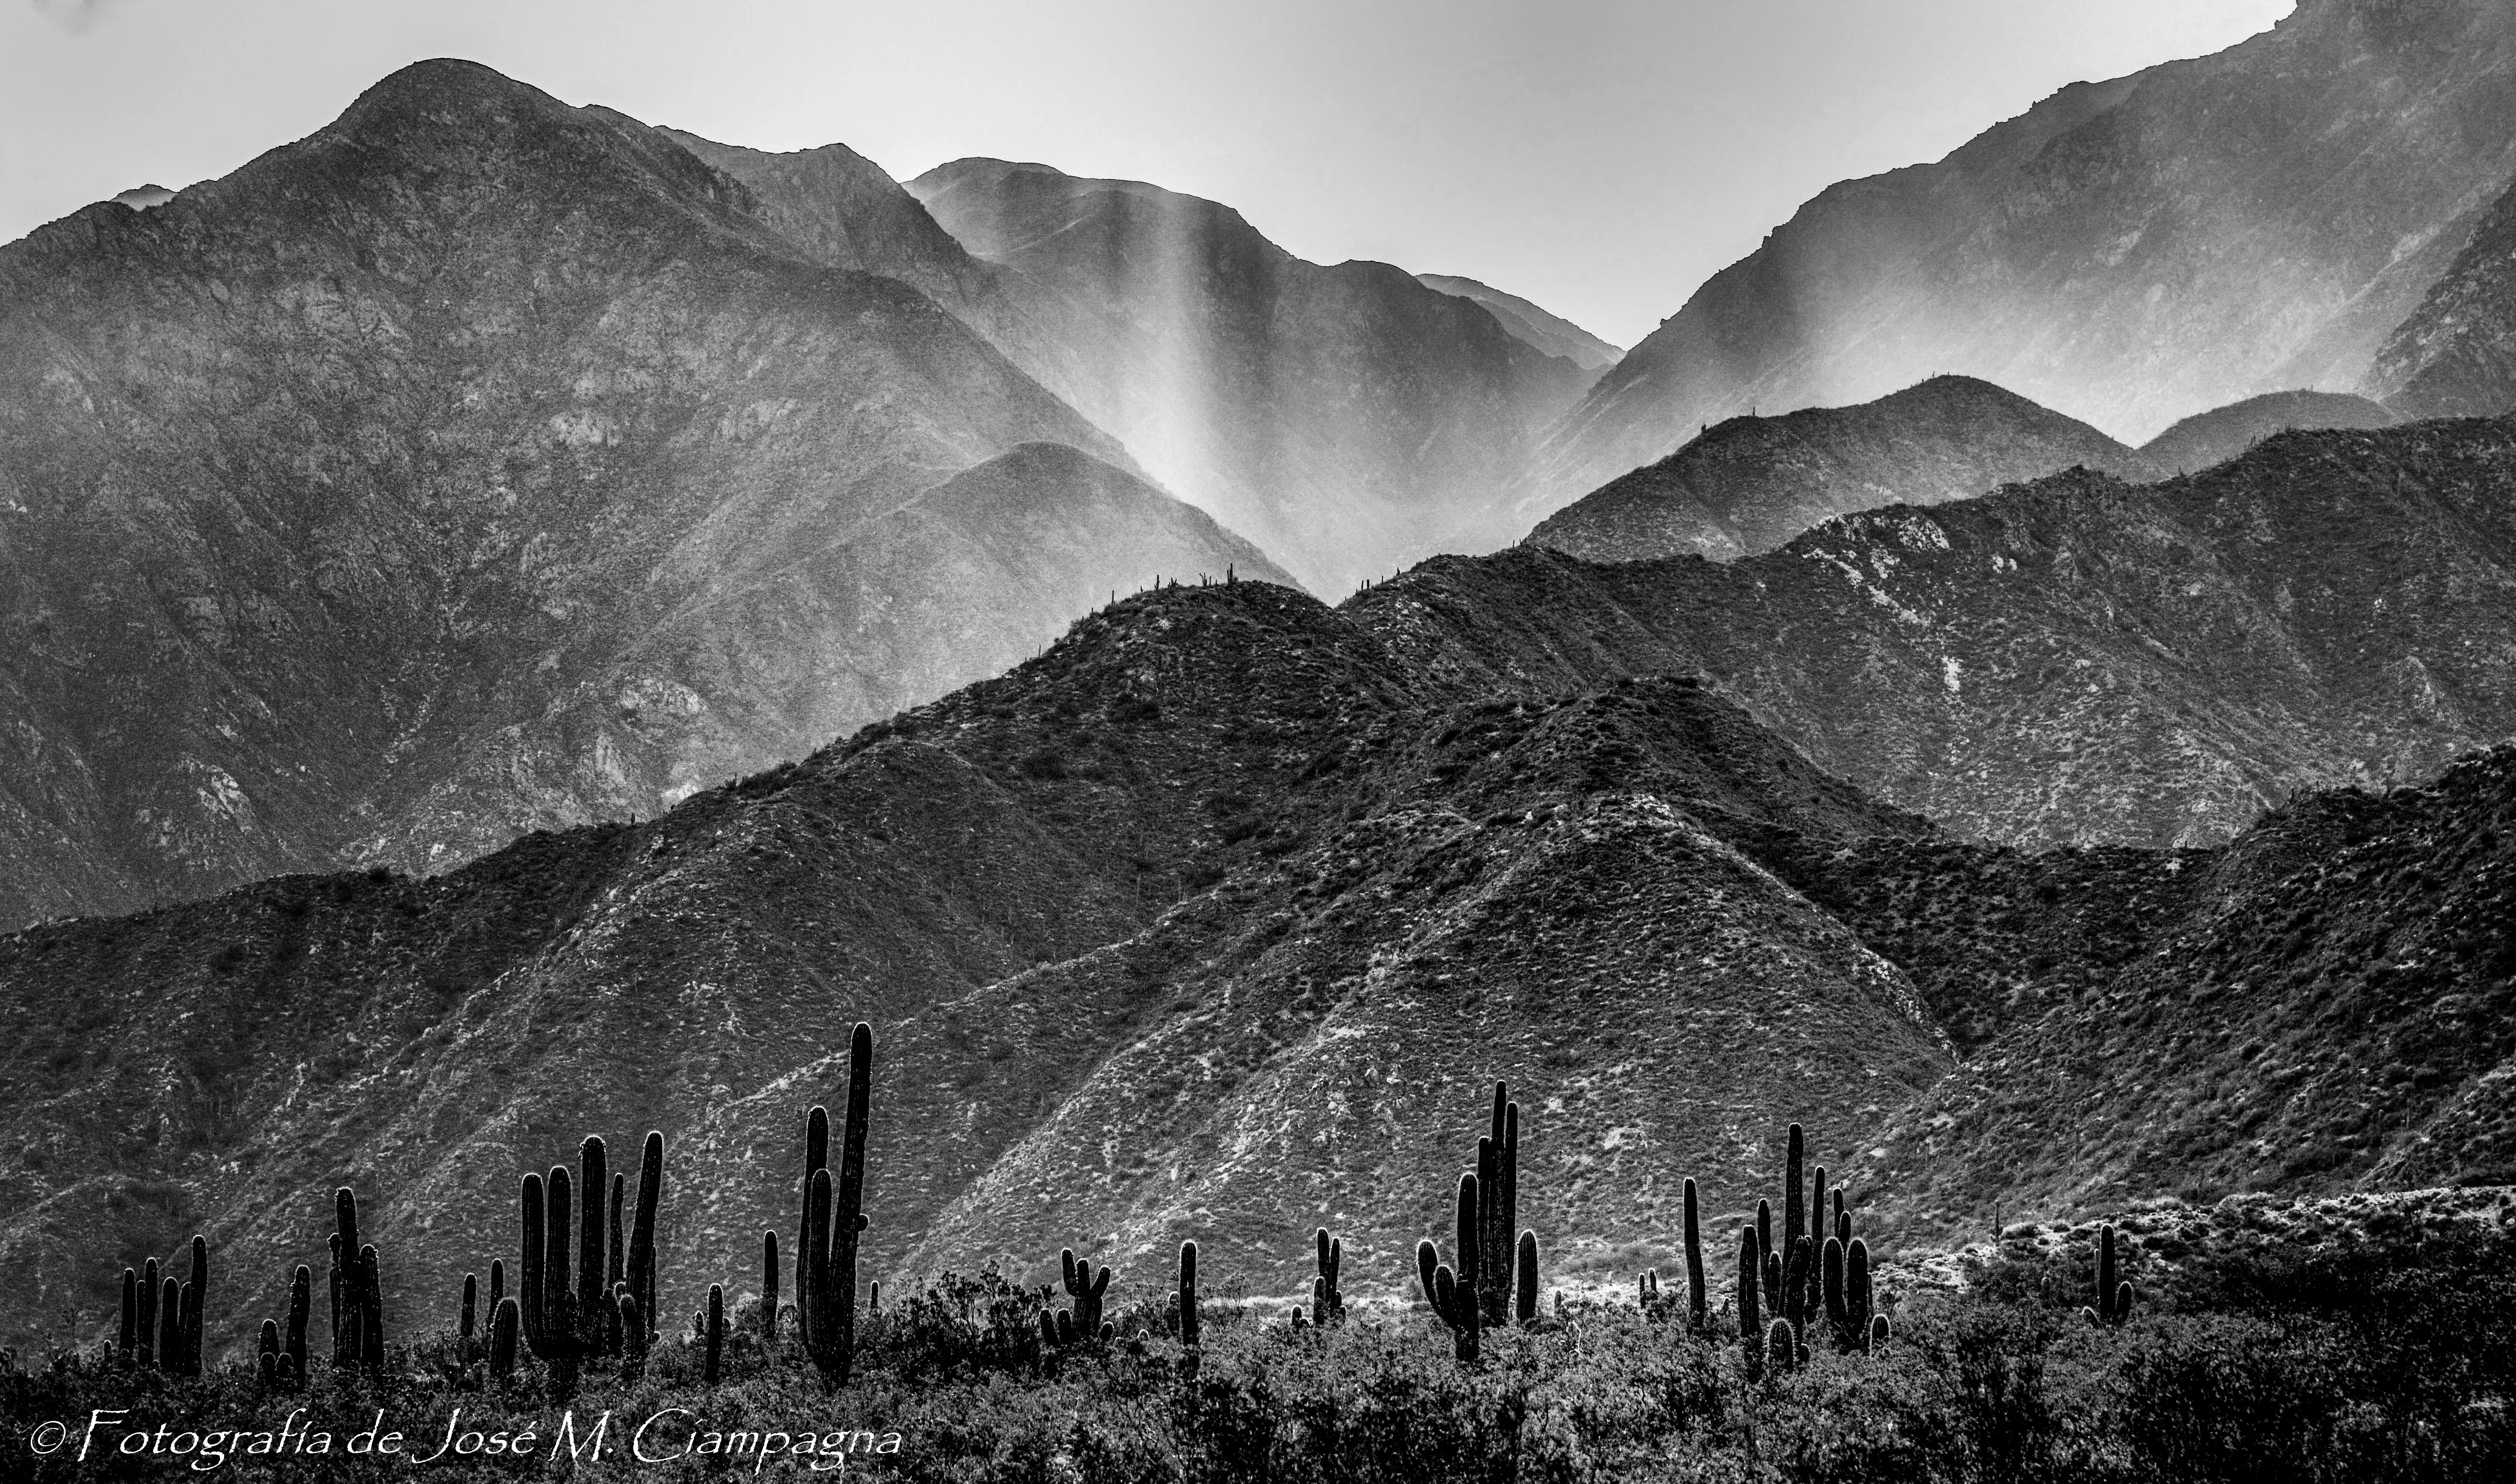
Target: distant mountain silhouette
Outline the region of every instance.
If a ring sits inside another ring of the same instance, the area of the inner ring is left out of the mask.
[[[1452,275],[1418,273],[1416,279],[1430,288],[1484,305],[1512,334],[1546,353],[1566,358],[1586,370],[1601,371],[1622,357],[1622,350],[1585,330],[1529,301],[1492,288],[1474,279]]]
[[[2267,393],[2183,419],[2139,451],[2153,465],[2168,474],[2201,471],[2235,457],[2262,438],[2283,432],[2322,429],[2371,429],[2392,426],[2397,419],[2381,404],[2352,394],[2302,391]]]
[[[2516,188],[2509,189],[2483,217],[2450,268],[2381,350],[2366,387],[2403,418],[2499,416],[2516,408]]]
[[[1693,553],[1722,560],[1768,550],[1836,515],[1893,505],[1932,506],[2083,465],[2138,480],[2156,473],[2144,457],[2078,422],[1973,378],[1940,377],[1864,405],[1732,419],[1705,431],[1668,458],[1620,477],[1542,521],[1524,544],[1557,549],[1592,561],[1626,561]]]

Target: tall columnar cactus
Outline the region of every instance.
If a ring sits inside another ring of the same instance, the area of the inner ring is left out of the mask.
[[[1772,1211],[1770,1201],[1760,1198],[1757,1205],[1755,1218],[1755,1230],[1758,1252],[1757,1258],[1758,1272],[1762,1274],[1775,1250],[1772,1235]]]
[[[158,1324],[157,1316],[161,1296],[161,1281],[158,1259],[151,1257],[145,1260],[139,1285],[136,1324],[139,1366],[146,1368],[156,1365]]]
[[[359,1366],[371,1376],[381,1376],[386,1363],[386,1351],[381,1294],[382,1289],[380,1259],[377,1248],[371,1243],[359,1247],[358,1297],[361,1307],[359,1326]]]
[[[202,1374],[204,1318],[209,1286],[209,1266],[206,1238],[197,1232],[190,1243],[190,1275],[186,1291],[188,1307],[185,1316],[185,1373],[195,1376]]]
[[[656,1228],[664,1170],[664,1140],[660,1132],[650,1132],[643,1145],[638,1188],[626,1253],[624,1278],[630,1297],[636,1300],[644,1327],[635,1347],[641,1354],[653,1340],[660,1311],[656,1299]]]
[[[1184,1347],[1194,1350],[1198,1346],[1200,1332],[1197,1286],[1197,1247],[1194,1240],[1183,1241],[1179,1254],[1177,1286],[1174,1298],[1180,1341]]]
[[[628,1228],[625,1219],[626,1173],[614,1172],[611,1176],[610,1198],[607,1230],[608,1244],[604,1287],[606,1293],[616,1293],[625,1280]]]
[[[310,1354],[308,1332],[311,1316],[312,1271],[307,1264],[299,1264],[292,1275],[284,1343],[291,1384],[302,1388],[309,1374]]]
[[[1533,1230],[1523,1230],[1517,1244],[1514,1268],[1514,1321],[1525,1326],[1535,1322],[1539,1283],[1538,1268],[1538,1243]]]
[[[1890,1338],[1891,1328],[1889,1318],[1882,1314],[1873,1314],[1864,1340],[1864,1352],[1873,1354],[1886,1347]]]
[[[503,1259],[493,1259],[491,1264],[486,1305],[486,1312],[493,1316],[498,1305],[506,1296],[505,1271]]]
[[[544,1276],[546,1261],[546,1200],[544,1179],[540,1175],[528,1172],[522,1177],[519,1219],[521,1242],[519,1271],[520,1328],[530,1352],[538,1354],[543,1343],[540,1325],[544,1309]]]
[[[827,1168],[829,1123],[826,1109],[817,1105],[808,1112],[802,1180],[803,1201],[796,1243],[795,1287],[798,1336],[809,1344],[814,1305],[810,1287],[815,1268],[809,1255],[814,1251],[810,1234],[813,1223],[814,1176]]]
[[[461,1295],[457,1339],[457,1363],[468,1365],[474,1357],[476,1346],[476,1327],[478,1293],[477,1274],[467,1273],[464,1278]]]
[[[1756,1232],[1753,1227],[1742,1226],[1740,1230],[1737,1274],[1737,1307],[1740,1339],[1761,1344],[1764,1334],[1759,1295],[1763,1265]]]
[[[1852,1340],[1845,1283],[1846,1250],[1844,1243],[1829,1236],[1824,1249],[1822,1289],[1824,1307],[1835,1344],[1839,1349],[1847,1347]]]
[[[1765,1351],[1767,1363],[1776,1375],[1785,1374],[1793,1368],[1797,1362],[1798,1339],[1795,1329],[1786,1319],[1775,1319],[1768,1328]]]
[[[1845,1270],[1847,1324],[1850,1334],[1857,1339],[1867,1334],[1873,1310],[1872,1281],[1869,1254],[1866,1240],[1855,1238],[1847,1249]]]
[[[1787,1264],[1787,1254],[1791,1244],[1803,1232],[1805,1216],[1803,1180],[1805,1157],[1804,1134],[1801,1124],[1793,1123],[1787,1127],[1784,1168],[1784,1185],[1782,1245]]]
[[[827,1169],[813,1169],[808,1186],[806,1241],[798,1259],[799,1314],[810,1311],[799,1323],[809,1356],[832,1384],[845,1384],[853,1362],[860,1239],[868,1222],[863,1213],[865,1150],[869,1122],[873,1039],[870,1024],[860,1021],[851,1038],[848,1098],[842,1130],[838,1176],[834,1183]],[[826,1140],[827,1115],[818,1108],[808,1124],[807,1167],[813,1165],[813,1134],[817,1125]]]
[[[182,1351],[181,1291],[178,1280],[169,1275],[160,1278],[157,1338],[155,1347],[159,1370],[171,1373],[180,1371]]]
[[[1707,1315],[1707,1290],[1700,1236],[1698,1188],[1695,1180],[1690,1176],[1684,1183],[1684,1241],[1689,1290],[1688,1297],[1690,1326],[1698,1332],[1703,1330]]]
[[[347,1346],[350,1338],[346,1331],[343,1304],[345,1269],[341,1233],[337,1230],[327,1236],[328,1258],[327,1279],[329,1333],[332,1350],[332,1363],[335,1368],[346,1368],[351,1362]]]
[[[723,1285],[712,1284],[708,1292],[706,1308],[702,1384],[711,1387],[717,1386],[721,1378],[721,1364],[724,1340]]]
[[[607,1199],[610,1185],[607,1148],[601,1136],[588,1135],[580,1146],[580,1176],[577,1188],[582,1194],[582,1209],[579,1222],[576,1276],[576,1305],[582,1353],[595,1354],[601,1351],[606,1333],[610,1288],[606,1279],[608,1249],[606,1233]]]
[[[1827,1207],[1827,1168],[1821,1165],[1815,1168],[1810,1213],[1809,1234],[1814,1248],[1822,1251],[1825,1241],[1830,1234],[1831,1219]]]
[[[1437,1317],[1453,1332],[1455,1357],[1462,1363],[1474,1363],[1478,1357],[1482,1328],[1476,1267],[1481,1230],[1480,1181],[1475,1174],[1462,1174],[1457,1187],[1455,1232],[1459,1269],[1440,1261],[1435,1244],[1429,1238],[1420,1242],[1417,1251],[1418,1278]]]
[[[2127,1321],[2133,1301],[2133,1292],[2129,1282],[2120,1280],[2118,1272],[2117,1230],[2112,1223],[2104,1223],[2100,1230],[2096,1286],[2096,1303],[2088,1312],[2093,1319],[2107,1325],[2119,1325]]]
[[[259,1379],[267,1389],[277,1389],[280,1383],[279,1363],[281,1357],[278,1324],[273,1320],[266,1318],[262,1324],[259,1336],[256,1366]]]
[[[583,1248],[575,1218],[573,1178],[566,1166],[554,1166],[545,1176],[524,1175],[520,1204],[520,1327],[528,1351],[554,1369],[554,1387],[563,1392],[572,1388],[575,1363],[590,1353],[590,1333],[578,1306],[578,1295],[569,1275],[571,1243]]]
[[[763,1231],[762,1330],[764,1340],[774,1342],[776,1334],[780,1290],[780,1275],[776,1232],[772,1229]]]
[[[1805,1336],[1808,1326],[1814,1260],[1813,1245],[1805,1233],[1793,1236],[1784,1268],[1780,1310],[1789,1323],[1795,1336]]]
[[[1342,1240],[1333,1238],[1326,1227],[1322,1226],[1315,1230],[1316,1273],[1314,1287],[1315,1309],[1314,1322],[1321,1324],[1341,1324],[1346,1315],[1340,1283],[1342,1257]]]

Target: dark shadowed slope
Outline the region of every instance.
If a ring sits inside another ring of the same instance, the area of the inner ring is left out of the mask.
[[[1604,341],[1593,334],[1525,299],[1502,292],[1477,280],[1454,275],[1417,273],[1417,281],[1440,292],[1470,300],[1484,307],[1518,339],[1548,354],[1562,357],[1588,371],[1603,371],[1622,356],[1622,350]]]
[[[442,867],[537,826],[642,813],[1031,654],[1076,613],[1159,572],[1274,568],[1207,518],[1111,467],[1126,454],[925,296],[896,279],[831,268],[790,241],[746,190],[658,133],[605,109],[576,110],[473,64],[440,61],[397,72],[318,134],[146,211],[102,203],[0,250],[0,922],[128,906],[350,859]],[[932,494],[966,470],[1044,440],[1087,453],[998,465],[1022,498],[979,500]],[[865,265],[915,266],[914,202],[860,238]]]
[[[2392,426],[2398,419],[2382,405],[2360,396],[2344,393],[2292,391],[2267,393],[2183,419],[2139,450],[2144,459],[2166,475],[2202,471],[2240,455],[2261,439],[2285,432],[2325,429],[2372,429]]]
[[[2091,428],[1984,382],[1942,376],[1859,407],[1803,410],[1774,418],[1737,417],[1705,431],[1667,459],[1621,476],[1546,519],[1524,542],[1597,561],[1626,561],[1692,553],[1725,561],[1780,546],[1800,532],[1837,515],[1893,505],[1933,506],[2081,466],[2139,480],[2156,473],[2147,460]]]
[[[1431,289],[1391,266],[1358,262],[1322,268],[1287,255],[1228,207],[1135,183],[1077,179],[1043,166],[972,159],[942,166],[908,186],[970,252],[1008,270],[1001,288],[1047,342],[1024,363],[1127,446],[1161,482],[1263,545],[1308,584],[1331,594],[1435,552],[1488,550],[1518,534],[1508,510],[1534,438],[1590,382],[1581,366],[1531,348],[1478,304]]]
[[[2190,844],[2223,841],[2293,789],[2424,777],[2458,753],[2516,733],[2516,437],[2506,423],[2479,421],[2280,435],[2208,472],[2144,488],[2083,471],[1928,511],[1895,507],[1830,521],[1777,551],[1725,565],[1692,556],[1599,566],[1541,550],[1431,562],[1357,598],[1354,614],[1429,671],[1536,694],[1600,684],[1618,676],[1701,672],[1828,770],[1966,834],[2012,842]]]
[[[1749,256],[1714,277],[1605,377],[1550,436],[1532,518],[1679,446],[1700,426],[1746,412],[1860,402],[1942,371],[1981,376],[2127,439],[2146,439],[2180,418],[2260,392],[2298,387],[2355,388],[2380,346],[2462,247],[2473,222],[2516,175],[2516,9],[2494,0],[2305,0],[2273,30],[2220,54],[2065,90],[1936,162],[1829,187]]]

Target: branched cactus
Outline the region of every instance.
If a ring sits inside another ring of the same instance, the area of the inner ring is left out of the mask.
[[[1342,1257],[1342,1240],[1333,1238],[1325,1226],[1315,1230],[1315,1252],[1317,1271],[1314,1284],[1314,1321],[1320,1324],[1340,1324],[1345,1318],[1345,1306],[1340,1284]]]
[[[869,1122],[873,1039],[870,1025],[860,1021],[852,1034],[848,1090],[837,1181],[826,1168],[814,1168],[816,1133],[826,1147],[827,1114],[818,1107],[808,1121],[807,1149],[808,1177],[805,1243],[798,1257],[799,1326],[810,1358],[833,1385],[847,1382],[855,1347],[859,1243],[868,1221],[863,1213],[865,1146]]]
[[[1070,1248],[1061,1252],[1061,1282],[1072,1301],[1070,1316],[1062,1313],[1058,1321],[1060,1341],[1068,1343],[1086,1342],[1103,1338],[1104,1324],[1103,1313],[1105,1294],[1112,1272],[1107,1265],[1095,1270],[1088,1258],[1079,1259]]]
[[[1455,1232],[1459,1269],[1441,1262],[1434,1243],[1429,1238],[1420,1242],[1417,1251],[1418,1278],[1437,1317],[1453,1332],[1455,1357],[1462,1363],[1475,1363],[1479,1353],[1483,1313],[1478,1299],[1477,1246],[1480,1236],[1480,1181],[1475,1174],[1462,1174],[1457,1189]]]

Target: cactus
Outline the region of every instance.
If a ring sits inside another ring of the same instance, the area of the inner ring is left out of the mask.
[[[266,1389],[278,1389],[279,1333],[277,1322],[266,1317],[261,1327],[256,1366],[258,1376]]]
[[[1814,1248],[1821,1251],[1830,1232],[1831,1219],[1827,1207],[1827,1168],[1821,1165],[1815,1168],[1811,1201],[1809,1233]]]
[[[1197,1247],[1194,1240],[1183,1241],[1179,1254],[1177,1288],[1174,1296],[1179,1339],[1184,1347],[1194,1350],[1198,1346],[1200,1329],[1197,1291]]]
[[[1783,1267],[1783,1280],[1778,1309],[1790,1324],[1794,1337],[1804,1336],[1809,1323],[1809,1293],[1811,1286],[1813,1256],[1810,1240],[1804,1233],[1792,1237],[1788,1258]]]
[[[1525,1327],[1535,1322],[1538,1288],[1538,1243],[1533,1230],[1524,1230],[1520,1235],[1515,1255],[1514,1320]]]
[[[2118,1277],[2117,1231],[2113,1223],[2105,1223],[2100,1229],[2094,1318],[2107,1325],[2118,1326],[2127,1321],[2133,1301],[2132,1286]]]
[[[604,1288],[606,1294],[615,1294],[625,1280],[628,1228],[624,1219],[624,1203],[626,1191],[626,1173],[614,1172],[612,1175],[607,1231],[608,1242]]]
[[[859,1241],[868,1222],[862,1212],[865,1149],[870,1114],[870,1086],[873,1041],[870,1024],[860,1021],[852,1034],[847,1106],[842,1131],[839,1172],[835,1186],[826,1168],[812,1171],[808,1189],[806,1241],[798,1259],[799,1313],[810,1312],[798,1322],[809,1355],[831,1384],[845,1384],[854,1358]],[[808,1123],[807,1165],[812,1165],[814,1131],[826,1140],[827,1113],[818,1108]]]
[[[1455,1232],[1459,1270],[1440,1261],[1435,1244],[1428,1239],[1420,1242],[1417,1251],[1418,1277],[1436,1315],[1453,1333],[1455,1357],[1462,1363],[1474,1363],[1478,1357],[1483,1316],[1478,1300],[1477,1245],[1480,1238],[1480,1183],[1475,1174],[1462,1174],[1457,1187]]]
[[[1864,1340],[1864,1353],[1874,1354],[1885,1347],[1890,1338],[1891,1328],[1889,1318],[1882,1314],[1873,1314]]]
[[[1340,1284],[1342,1254],[1342,1241],[1333,1238],[1323,1225],[1315,1231],[1315,1252],[1317,1270],[1314,1298],[1317,1322],[1323,1324],[1341,1324],[1346,1316]]]
[[[300,1264],[295,1268],[290,1285],[287,1323],[285,1332],[283,1376],[292,1386],[303,1386],[310,1359],[308,1330],[311,1317],[312,1271],[308,1265]]]
[[[1704,1327],[1707,1314],[1707,1294],[1700,1237],[1697,1182],[1690,1176],[1684,1183],[1684,1241],[1689,1290],[1689,1318],[1691,1327],[1699,1333]]]
[[[554,1165],[545,1176],[524,1175],[520,1205],[520,1330],[527,1350],[552,1369],[552,1390],[563,1397],[573,1390],[576,1363],[600,1346],[602,1310],[609,1307],[606,1296],[597,1291],[591,1311],[580,1308],[579,1286],[570,1279],[571,1236],[581,1257],[590,1251],[600,1260],[601,1244],[586,1245],[574,1210],[574,1182],[566,1167]],[[589,1172],[600,1169],[601,1154],[595,1151]],[[589,1210],[587,1217],[599,1223],[600,1214]]]
[[[143,1369],[155,1366],[158,1326],[157,1315],[161,1293],[159,1263],[155,1257],[147,1258],[140,1278],[136,1320],[138,1354],[138,1363]]]
[[[185,1315],[185,1374],[196,1376],[203,1373],[203,1320],[209,1284],[209,1269],[206,1238],[197,1232],[190,1243],[190,1276],[186,1289],[187,1307]]]
[[[173,1276],[162,1276],[159,1281],[158,1325],[155,1348],[159,1369],[172,1373],[180,1369],[182,1352],[181,1292],[178,1281]]]
[[[763,1245],[762,1330],[764,1340],[774,1342],[776,1333],[779,1302],[780,1279],[776,1234],[774,1229],[764,1231]]]
[[[651,1323],[625,1281],[614,1290],[614,1302],[622,1337],[622,1361],[620,1374],[624,1380],[633,1380],[643,1373],[652,1334]]]
[[[487,1312],[493,1315],[505,1296],[505,1271],[503,1259],[493,1259],[491,1264],[487,1299]]]
[[[1793,1369],[1797,1360],[1797,1337],[1793,1327],[1786,1319],[1775,1319],[1769,1327],[1765,1348],[1766,1360],[1774,1375],[1778,1377]]]
[[[516,1299],[510,1298],[501,1299],[493,1308],[494,1317],[490,1329],[489,1373],[502,1381],[512,1376],[515,1368],[520,1327],[520,1306]]]
[[[826,1169],[829,1127],[827,1110],[818,1105],[808,1112],[802,1176],[803,1204],[796,1244],[795,1296],[798,1337],[809,1343],[814,1304],[809,1288],[815,1267],[808,1256],[814,1251],[810,1234],[813,1222],[814,1175]]]
[[[1772,1239],[1772,1214],[1770,1201],[1760,1198],[1757,1204],[1754,1227],[1757,1240],[1757,1263],[1759,1274],[1765,1272],[1774,1251]]]
[[[170,1373],[189,1376],[198,1374],[197,1347],[196,1338],[199,1324],[200,1291],[196,1284],[187,1280],[180,1289],[178,1318],[175,1336],[175,1355],[173,1361],[165,1367]]]
[[[607,1147],[601,1137],[588,1135],[580,1146],[580,1176],[577,1186],[583,1201],[579,1221],[576,1274],[576,1306],[582,1354],[600,1353],[604,1337],[604,1319],[609,1289],[605,1277],[608,1253],[606,1234],[606,1198],[609,1185]]]
[[[1764,1336],[1759,1297],[1761,1262],[1756,1232],[1752,1226],[1741,1226],[1740,1231],[1737,1285],[1737,1305],[1740,1339],[1760,1346]]]
[[[1848,1347],[1852,1340],[1845,1285],[1846,1249],[1842,1242],[1829,1237],[1824,1247],[1823,1260],[1823,1303],[1835,1343],[1839,1349]]]
[[[1103,1298],[1112,1271],[1105,1265],[1096,1272],[1088,1258],[1079,1260],[1070,1248],[1061,1253],[1062,1285],[1072,1300],[1072,1335],[1076,1340],[1089,1340],[1098,1337],[1103,1325]],[[1065,1334],[1065,1323],[1061,1318],[1061,1336]]]
[[[1801,1234],[1805,1217],[1803,1181],[1805,1157],[1803,1126],[1795,1122],[1787,1127],[1784,1177],[1782,1249],[1786,1255],[1792,1242]]]
[[[464,1277],[460,1306],[456,1352],[458,1364],[469,1364],[475,1352],[476,1309],[478,1295],[477,1275],[468,1272]]]
[[[381,1293],[380,1257],[374,1244],[363,1244],[359,1250],[357,1294],[361,1308],[358,1332],[360,1343],[357,1362],[371,1376],[382,1376],[386,1360]]]
[[[1872,1315],[1873,1300],[1869,1255],[1866,1240],[1855,1238],[1847,1249],[1845,1266],[1846,1312],[1849,1334],[1857,1339],[1866,1335]]]
[[[664,1141],[660,1132],[650,1132],[643,1144],[638,1188],[625,1257],[624,1282],[637,1306],[644,1328],[634,1347],[641,1355],[654,1338],[657,1315],[655,1231],[663,1178]]]
[[[1660,1297],[1656,1270],[1647,1269],[1638,1277],[1638,1305],[1647,1317],[1658,1318]]]
[[[1779,1311],[1782,1304],[1783,1260],[1781,1252],[1769,1252],[1765,1256],[1761,1273],[1763,1297],[1770,1307]]]
[[[520,1321],[524,1341],[532,1352],[539,1355],[543,1342],[541,1325],[544,1308],[544,1281],[546,1216],[545,1188],[542,1176],[529,1171],[522,1178],[519,1216],[521,1239],[519,1274]]]
[[[724,1336],[723,1289],[721,1284],[711,1284],[707,1298],[705,1321],[702,1384],[712,1388],[720,1382]]]

